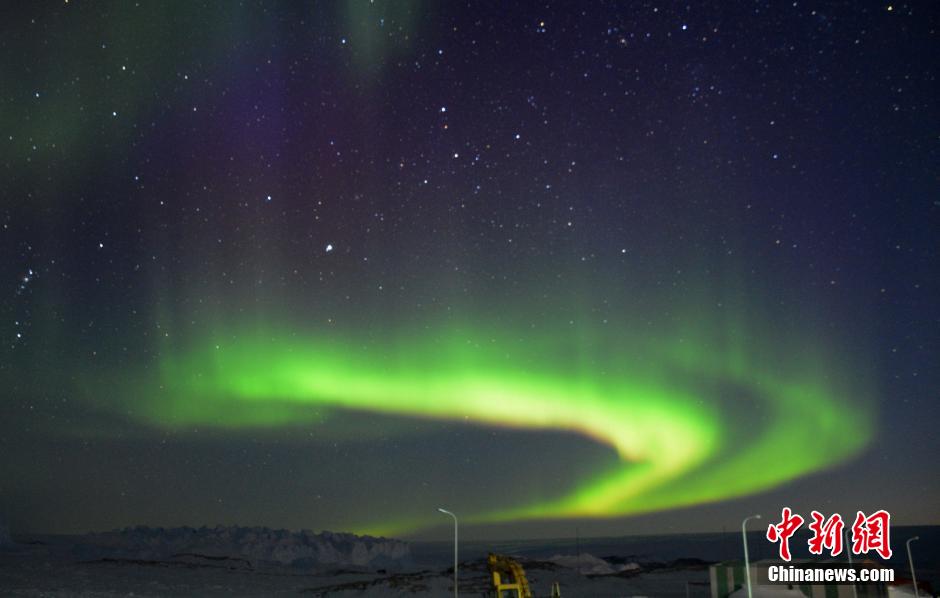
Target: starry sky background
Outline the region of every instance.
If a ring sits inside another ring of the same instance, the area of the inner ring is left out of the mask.
[[[365,514],[450,506],[460,513],[550,493],[611,456],[608,449],[581,436],[364,413],[338,413],[329,426],[160,428],[133,414],[144,384],[111,384],[115,372],[151,372],[168,354],[207,335],[238,343],[236,330],[311,329],[377,343],[451,325],[547,330],[562,339],[604,335],[653,339],[690,329],[719,329],[730,320],[763,322],[759,345],[781,362],[823,348],[862,387],[875,415],[875,432],[864,452],[846,462],[753,496],[632,517],[478,525],[467,533],[484,537],[524,537],[734,529],[749,512],[890,510],[897,524],[939,523],[938,280],[938,13],[935,3],[782,2],[646,3],[346,2],[70,2],[7,5],[0,20],[0,253],[0,517],[16,530],[71,532],[131,525],[229,524],[348,529]],[[801,341],[778,342],[774,330],[796,331]],[[419,532],[430,537],[449,533],[445,522]]]

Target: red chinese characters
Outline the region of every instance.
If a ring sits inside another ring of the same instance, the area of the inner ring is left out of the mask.
[[[817,555],[822,555],[824,548],[829,550],[832,557],[839,555],[843,549],[843,535],[844,523],[840,514],[835,514],[830,518],[827,521],[822,514],[814,510],[811,514],[813,521],[808,527],[814,533],[809,542],[809,553]]]
[[[855,554],[865,554],[871,551],[875,551],[884,559],[889,559],[893,553],[890,547],[890,532],[889,528],[890,516],[886,510],[880,510],[867,517],[859,510],[852,528],[852,549]]]
[[[808,526],[811,536],[808,542],[809,554],[821,555],[827,550],[832,558],[840,555],[844,549],[858,555],[864,555],[870,552],[875,552],[882,558],[886,560],[891,558],[892,554],[890,543],[890,515],[886,510],[880,510],[868,516],[859,510],[851,528],[852,537],[850,545],[845,545],[844,533],[846,524],[841,515],[837,513],[828,518],[814,509],[811,513],[812,522]],[[766,537],[768,541],[779,544],[779,555],[782,560],[789,562],[792,557],[789,542],[806,520],[798,514],[793,513],[789,507],[784,507],[781,512],[781,522],[767,526]]]
[[[768,527],[766,535],[767,540],[780,543],[779,550],[779,554],[781,559],[788,562],[792,559],[789,547],[789,540],[793,535],[802,525],[804,521],[803,517],[797,514],[792,514],[791,508],[785,507],[782,510],[781,522],[776,525],[772,524]]]

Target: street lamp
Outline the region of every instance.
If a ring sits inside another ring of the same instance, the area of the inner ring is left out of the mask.
[[[848,533],[848,529],[843,532],[845,550],[848,558],[848,562],[851,567],[853,563],[852,554],[852,547],[849,542]],[[857,589],[854,579],[852,583],[853,598],[858,598]]]
[[[915,536],[906,540],[906,546],[910,569],[914,588],[915,598],[919,598],[919,594],[917,584],[916,576],[912,558],[911,550],[910,546],[911,542],[919,539],[919,536]]]
[[[752,598],[752,593],[750,572],[749,563],[748,546],[746,534],[746,526],[748,521],[752,519],[761,519],[760,513],[746,517],[742,522],[742,536],[744,551],[745,568],[748,598]]]
[[[450,516],[454,519],[454,596],[457,598],[458,594],[458,520],[456,515],[450,511],[442,508],[438,508],[438,511]]]

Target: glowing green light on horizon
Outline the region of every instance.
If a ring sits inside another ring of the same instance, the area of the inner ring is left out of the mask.
[[[233,428],[319,423],[324,407],[469,422],[482,425],[577,432],[615,449],[621,465],[579,483],[562,496],[517,506],[497,505],[468,519],[480,522],[543,518],[619,516],[725,499],[763,490],[840,462],[858,452],[870,438],[870,418],[864,402],[832,388],[827,375],[809,370],[801,378],[776,376],[737,353],[722,357],[706,345],[633,343],[586,368],[567,358],[562,340],[512,338],[450,331],[440,336],[386,346],[328,338],[282,341],[287,335],[230,336],[229,343],[205,343],[206,349],[180,352],[162,360],[159,389],[136,404],[136,414],[152,424],[170,428],[197,424]],[[400,533],[427,525],[430,521],[365,521],[360,531]]]

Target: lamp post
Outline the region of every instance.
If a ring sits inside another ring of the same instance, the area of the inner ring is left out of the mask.
[[[848,532],[846,529],[843,533],[845,550],[848,558],[848,562],[850,566],[853,564],[852,555],[852,547],[849,541],[848,536]],[[855,581],[853,579],[852,585],[853,597],[858,598],[857,589]]]
[[[456,515],[450,511],[442,508],[438,508],[439,512],[449,515],[454,519],[454,596],[457,598],[458,594],[458,520]]]
[[[749,563],[748,546],[746,534],[746,526],[748,521],[752,519],[761,519],[760,513],[746,517],[742,522],[742,536],[744,552],[745,570],[746,575],[747,591],[748,598],[752,598],[752,592],[750,572]]]
[[[915,598],[919,598],[919,594],[917,584],[916,576],[912,558],[912,555],[910,546],[911,542],[919,539],[919,536],[915,536],[906,540],[906,547],[912,579],[914,590]]]

